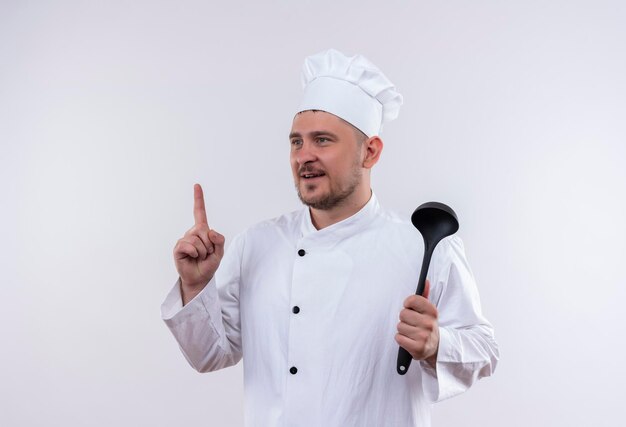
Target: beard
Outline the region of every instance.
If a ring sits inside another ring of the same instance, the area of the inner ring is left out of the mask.
[[[303,183],[300,180],[300,186],[297,182],[296,187],[298,196],[302,203],[311,208],[321,210],[330,210],[340,205],[354,193],[356,189],[362,181],[362,171],[358,164],[355,163],[348,176],[345,182],[341,183],[336,189],[330,181],[330,190],[325,194],[308,197],[302,194],[301,185],[308,186],[309,184]]]

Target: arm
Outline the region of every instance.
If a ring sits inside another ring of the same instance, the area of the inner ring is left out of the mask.
[[[495,370],[499,357],[499,353],[492,326],[482,314],[477,287],[465,256],[462,240],[457,237],[451,237],[441,242],[436,256],[431,280],[433,284],[429,299],[437,307],[439,339],[435,365],[424,361],[420,362],[424,373],[424,390],[432,401],[439,401],[461,393],[467,389],[478,379],[491,375]]]
[[[194,214],[195,224],[177,243],[174,249],[174,259],[180,278],[161,306],[162,317],[178,342],[183,353],[192,367],[201,372],[211,371],[235,364],[241,359],[241,344],[239,314],[239,275],[240,255],[238,241],[234,241],[228,254],[222,259],[224,248],[224,238],[208,226],[201,187],[197,184],[194,188]]]
[[[215,276],[193,299],[183,306],[179,279],[164,301],[161,307],[162,318],[176,339],[185,357],[192,367],[200,372],[208,372],[234,365],[242,358],[239,308],[240,264],[240,256],[243,239],[239,235],[233,241],[227,251]]]

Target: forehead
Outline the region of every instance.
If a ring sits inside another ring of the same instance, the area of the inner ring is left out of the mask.
[[[322,130],[331,130],[337,132],[344,132],[349,131],[353,128],[351,125],[333,114],[322,111],[314,111],[310,110],[298,113],[295,115],[292,123],[292,132],[304,133]]]

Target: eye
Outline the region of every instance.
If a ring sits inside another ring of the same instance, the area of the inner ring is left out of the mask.
[[[290,142],[293,147],[298,147],[302,145],[302,140],[300,139],[292,139]]]
[[[318,137],[317,140],[317,142],[322,144],[328,142],[329,140],[328,138],[324,137]]]

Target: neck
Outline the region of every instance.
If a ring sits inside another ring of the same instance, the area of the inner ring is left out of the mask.
[[[312,222],[316,229],[319,230],[339,222],[350,217],[358,212],[367,204],[371,197],[372,193],[371,189],[368,187],[359,191],[359,195],[355,193],[355,197],[351,197],[345,200],[340,204],[331,209],[325,210],[310,208]]]

